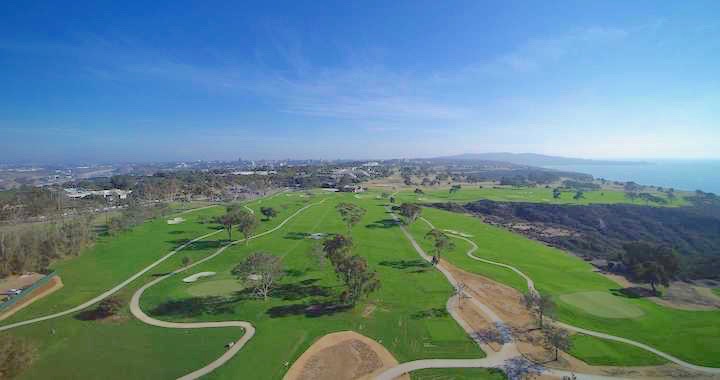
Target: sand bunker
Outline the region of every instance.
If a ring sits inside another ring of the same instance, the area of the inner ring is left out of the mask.
[[[170,225],[179,224],[185,221],[186,220],[180,217],[177,217],[169,220],[167,220],[167,224],[172,224]]]
[[[195,274],[194,274],[183,279],[182,281],[187,283],[191,283],[197,281],[199,278],[213,276],[217,273],[215,272],[200,272]]]
[[[347,331],[328,334],[322,337],[300,356],[283,378],[285,380],[325,380],[348,379],[370,379],[387,369],[397,365],[397,361],[389,351],[376,341],[352,331]],[[406,374],[398,379],[410,379]]]

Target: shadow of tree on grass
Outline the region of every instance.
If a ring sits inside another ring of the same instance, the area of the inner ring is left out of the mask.
[[[378,220],[366,225],[366,228],[372,228],[370,229],[379,228],[391,228],[397,226],[398,222],[393,219],[381,219],[383,220]]]
[[[413,260],[403,260],[387,261],[383,261],[379,262],[379,265],[384,266],[390,267],[401,270],[411,268],[417,268],[422,269],[431,267],[431,264],[424,260],[418,259]],[[421,271],[415,271],[418,272],[423,272]]]
[[[309,318],[313,318],[330,315],[346,311],[352,308],[354,306],[335,302],[321,302],[317,303],[306,303],[278,306],[270,308],[266,313],[272,318],[278,318],[282,317],[303,315]]]
[[[208,296],[204,297],[197,297],[168,301],[159,305],[150,311],[149,315],[156,316],[171,316],[194,317],[204,314],[225,314],[233,311],[232,305],[238,301],[237,299],[217,296]]]

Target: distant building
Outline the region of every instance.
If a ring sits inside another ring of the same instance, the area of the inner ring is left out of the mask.
[[[360,193],[365,191],[365,189],[360,186],[356,185],[344,185],[338,189],[338,191],[343,192],[347,192]]]
[[[89,191],[76,188],[66,188],[64,190],[67,197],[72,198],[83,198],[94,195],[103,197],[116,196],[121,199],[126,199],[132,191],[130,190],[113,189],[105,190]]]

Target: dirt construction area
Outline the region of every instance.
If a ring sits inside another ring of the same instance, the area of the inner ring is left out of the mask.
[[[316,342],[301,355],[282,379],[287,380],[310,380],[371,379],[383,371],[398,364],[392,354],[379,343],[369,338],[352,331],[345,331],[325,335]],[[409,380],[409,376],[405,375],[398,379]]]
[[[491,280],[485,277],[462,270],[443,260],[442,264],[459,281],[465,285],[464,293],[475,298],[489,307],[504,320],[515,332],[515,336],[518,349],[526,358],[552,368],[574,371],[581,373],[598,375],[653,379],[662,378],[670,378],[683,379],[691,378],[704,379],[718,379],[720,376],[704,375],[690,372],[674,364],[668,364],[659,366],[629,367],[592,366],[564,352],[560,352],[560,358],[555,362],[553,352],[543,347],[539,342],[540,333],[537,329],[537,323],[524,306],[521,293],[514,289]],[[462,300],[458,304],[457,310],[465,321],[476,331],[486,331],[494,328],[493,324],[486,320],[482,313],[470,303]],[[499,350],[500,345],[494,342],[487,342],[488,346],[495,351]],[[544,379],[545,375],[538,378]]]
[[[8,318],[20,310],[38,300],[45,297],[50,294],[63,287],[63,284],[59,276],[55,276],[45,284],[35,289],[29,294],[26,295],[20,300],[8,309],[1,313],[0,314],[0,321]]]

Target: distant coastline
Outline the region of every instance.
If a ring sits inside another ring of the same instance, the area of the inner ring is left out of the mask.
[[[606,165],[598,164],[541,165],[547,168],[565,171],[573,171],[592,175],[597,178],[620,181],[632,181],[644,185],[670,187],[680,190],[694,191],[699,190],[720,194],[720,160],[659,160],[632,164],[620,164]]]

